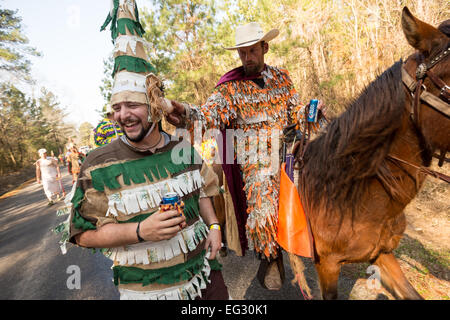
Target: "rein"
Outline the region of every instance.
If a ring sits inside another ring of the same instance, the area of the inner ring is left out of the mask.
[[[299,145],[299,156],[295,161],[299,163],[302,167],[303,165],[303,158],[310,140],[311,128],[312,123],[308,121],[307,120],[307,116],[309,113],[309,109],[310,107],[309,102],[305,107],[304,114],[305,112],[305,123],[304,128],[302,133],[301,131],[301,139]],[[321,115],[327,124],[331,121],[326,117],[324,113],[321,113]]]
[[[413,167],[421,172],[431,176],[438,179],[442,180],[448,183],[450,183],[450,176],[444,174],[424,167],[415,165],[405,160],[403,160],[394,156],[390,155],[386,156],[392,161],[394,162],[406,164],[412,167]]]

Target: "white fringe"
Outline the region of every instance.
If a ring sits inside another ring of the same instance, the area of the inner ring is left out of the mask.
[[[114,85],[112,89],[112,94],[114,94],[125,91],[141,92],[146,93],[146,88],[145,83],[146,79],[145,76],[138,74],[125,71],[122,71],[117,73],[114,81]],[[126,51],[128,43],[134,52],[136,48],[136,40],[132,40],[133,36],[122,36],[117,39],[116,43],[116,47],[115,51]]]
[[[112,215],[114,216],[118,216],[118,211],[125,215],[135,214],[149,209],[158,207],[164,194],[168,192],[175,192],[181,197],[194,191],[201,188],[204,183],[204,181],[200,174],[200,170],[197,170],[186,172],[174,178],[172,178],[149,185],[137,187],[137,188],[125,190],[112,194],[108,196],[108,209],[106,216]]]
[[[147,264],[155,263],[169,260],[183,253],[187,253],[196,249],[198,244],[208,236],[208,229],[205,223],[201,220],[200,220],[183,230],[179,231],[177,235],[171,239],[155,242],[148,241],[123,247],[112,248],[108,254],[109,258],[120,265]]]
[[[75,193],[76,188],[76,184],[73,184],[71,191],[66,195],[64,200],[65,206],[57,210],[56,215],[59,216],[68,215],[67,219],[63,222],[57,225],[52,231],[57,234],[61,234],[60,247],[62,253],[64,256],[67,252],[67,244],[70,232],[70,214],[72,207],[71,201]]]

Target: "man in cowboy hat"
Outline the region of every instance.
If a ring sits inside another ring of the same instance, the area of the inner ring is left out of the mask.
[[[269,42],[279,35],[279,29],[273,29],[265,33],[258,22],[252,22],[236,28],[236,46],[224,48],[237,51],[243,65],[228,72],[220,78],[213,93],[202,107],[171,101],[167,110],[167,120],[178,128],[187,125],[190,129],[195,120],[199,120],[204,130],[212,128],[222,130],[222,137],[225,129],[240,129],[247,133],[258,131],[257,137],[248,141],[246,148],[250,148],[250,144],[258,144],[267,139],[267,132],[281,131],[285,126],[299,122],[303,127],[304,119],[304,106],[300,104],[299,97],[287,71],[265,64],[264,58],[269,49]],[[237,235],[234,239],[227,238],[228,247],[241,256],[247,248],[254,249],[262,261],[258,273],[258,278],[262,286],[271,290],[280,290],[284,279],[284,270],[281,250],[276,240],[277,227],[279,178],[278,172],[267,175],[268,165],[258,159],[256,163],[251,161],[228,164],[222,159],[222,165],[225,176],[225,189],[230,191],[232,202],[227,213],[227,221],[236,221],[235,232],[225,233]],[[322,119],[313,124],[313,130],[316,131],[324,124]],[[318,109],[322,109],[323,104],[319,103]],[[227,229],[232,227],[227,222]]]

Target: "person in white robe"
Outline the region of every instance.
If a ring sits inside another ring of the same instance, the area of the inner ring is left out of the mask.
[[[57,159],[52,157],[48,157],[46,149],[41,149],[37,152],[39,152],[40,159],[36,161],[36,179],[39,184],[43,183],[42,184],[45,194],[49,202],[48,205],[52,205],[56,201],[60,200],[63,192],[60,181],[61,175]]]

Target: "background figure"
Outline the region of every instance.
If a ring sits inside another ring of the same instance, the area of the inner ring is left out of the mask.
[[[116,139],[123,134],[122,129],[118,126],[114,120],[114,113],[110,105],[107,105],[106,109],[105,116],[93,131],[94,131],[94,139],[95,147],[100,147],[107,144]]]
[[[71,173],[72,177],[72,184],[76,183],[80,169],[81,156],[76,147],[77,146],[72,146],[68,155],[69,169],[70,167],[69,172]]]
[[[57,201],[61,198],[61,191],[62,193],[61,185],[59,180],[61,177],[59,166],[56,158],[47,157],[47,153],[46,149],[41,149],[37,152],[39,152],[40,159],[36,161],[36,179],[39,184],[42,182],[42,185],[46,196],[49,202],[48,205],[54,204],[54,200]]]

